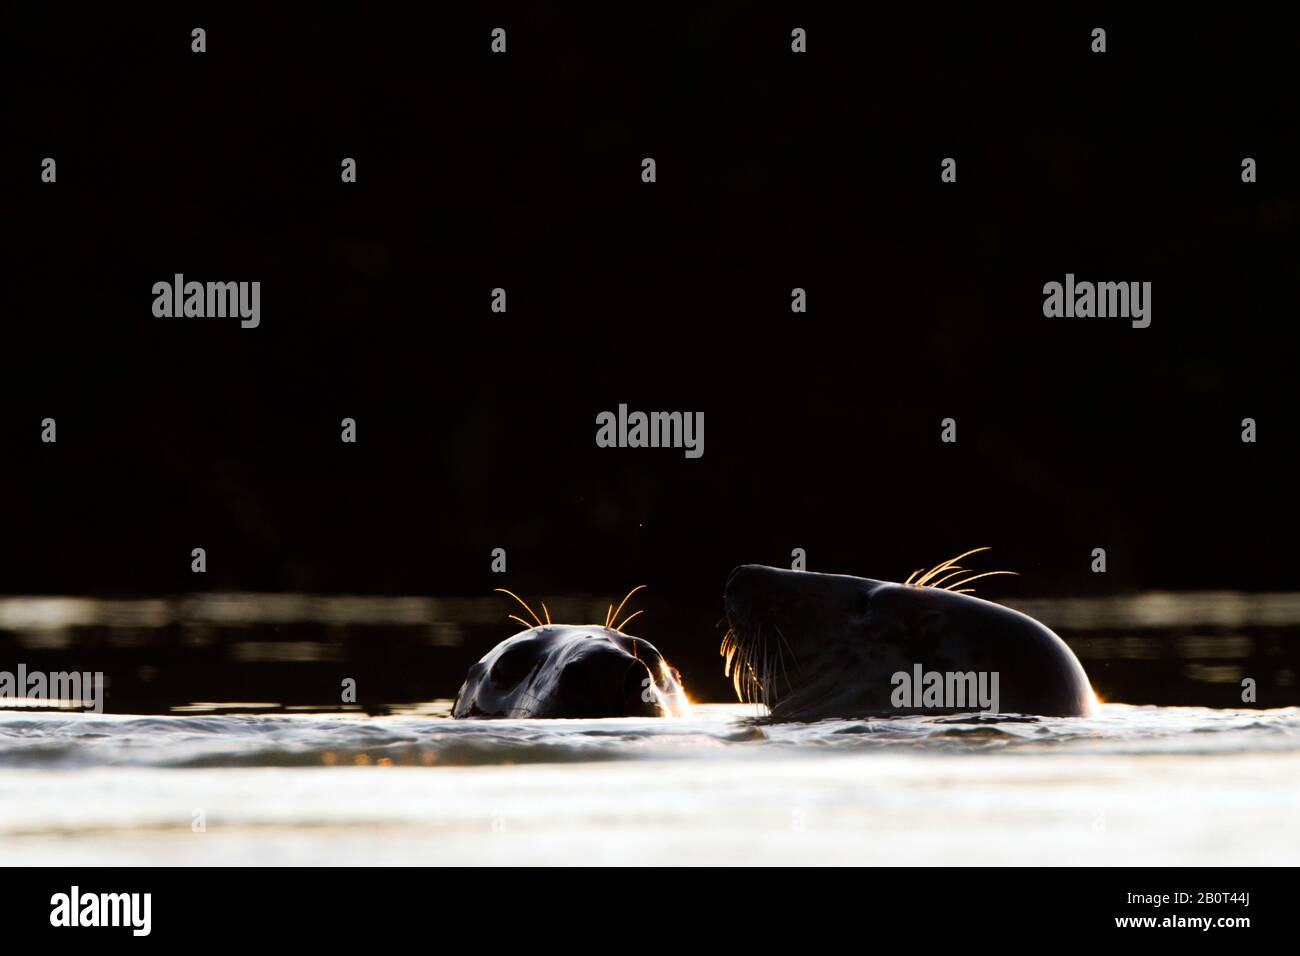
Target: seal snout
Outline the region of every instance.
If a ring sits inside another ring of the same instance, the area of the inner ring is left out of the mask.
[[[734,624],[745,621],[764,611],[767,602],[780,583],[779,577],[781,572],[776,569],[760,565],[741,565],[731,572],[724,589],[724,604],[729,621]]]
[[[596,645],[565,663],[560,676],[560,696],[568,702],[573,716],[657,716],[661,713],[654,687],[654,680],[645,662],[614,645]]]

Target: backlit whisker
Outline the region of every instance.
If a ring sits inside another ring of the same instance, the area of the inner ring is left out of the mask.
[[[536,623],[537,626],[542,626],[542,622],[532,610],[531,607],[513,592],[503,588],[496,588],[495,590],[506,594],[513,598],[524,607]]]
[[[914,582],[917,586],[923,586],[933,577],[937,574],[949,569],[958,561],[970,555],[991,549],[987,546],[969,550],[952,558],[938,565],[921,578]]]
[[[612,621],[615,620],[621,612],[628,599],[636,592],[646,587],[646,585],[638,585],[628,592],[628,593],[613,612],[608,620]]]
[[[969,577],[959,581],[955,582],[946,589],[953,590],[957,589],[959,586],[967,584],[985,577],[999,575],[1007,575],[1018,576],[1017,572],[1002,570],[986,572]]]
[[[615,626],[614,630],[620,631],[633,619],[644,612],[644,609],[634,612],[626,618],[624,619],[622,623]]]
[[[960,575],[964,573],[969,573],[969,569],[964,569],[957,566],[952,566],[948,571],[940,577],[930,582],[929,586],[937,588],[941,587],[943,582]]]

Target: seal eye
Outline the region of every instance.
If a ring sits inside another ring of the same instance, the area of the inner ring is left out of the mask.
[[[511,687],[523,680],[533,670],[534,662],[528,648],[521,644],[504,651],[492,666],[489,676],[492,682],[498,686]]]

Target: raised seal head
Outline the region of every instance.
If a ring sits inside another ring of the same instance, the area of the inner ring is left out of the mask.
[[[650,642],[622,631],[630,617],[615,625],[613,607],[604,626],[553,624],[543,604],[546,619],[498,644],[470,668],[453,706],[452,717],[585,718],[676,715],[684,712],[688,705],[678,675]],[[512,615],[519,623],[529,623]]]
[[[857,577],[744,565],[733,570],[724,590],[729,629],[721,647],[739,698],[765,703],[774,719],[815,720],[822,718],[957,713],[992,709],[1007,714],[1078,716],[1091,712],[1096,700],[1083,667],[1065,642],[1043,624],[1010,608],[927,582],[948,580],[966,584],[954,559],[915,581],[895,583]],[[987,698],[970,699],[991,685],[995,691],[996,706],[987,708]],[[936,690],[936,696],[917,693],[916,681]]]

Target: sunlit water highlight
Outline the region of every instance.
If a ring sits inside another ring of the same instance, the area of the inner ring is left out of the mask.
[[[12,713],[0,716],[0,849],[8,863],[398,863],[402,864],[659,863],[877,863],[1294,864],[1300,857],[1300,711],[1106,706],[1087,719],[913,718],[775,725],[753,720],[753,708],[710,704],[683,718],[569,721],[453,721],[437,705],[398,715],[142,716]]]

